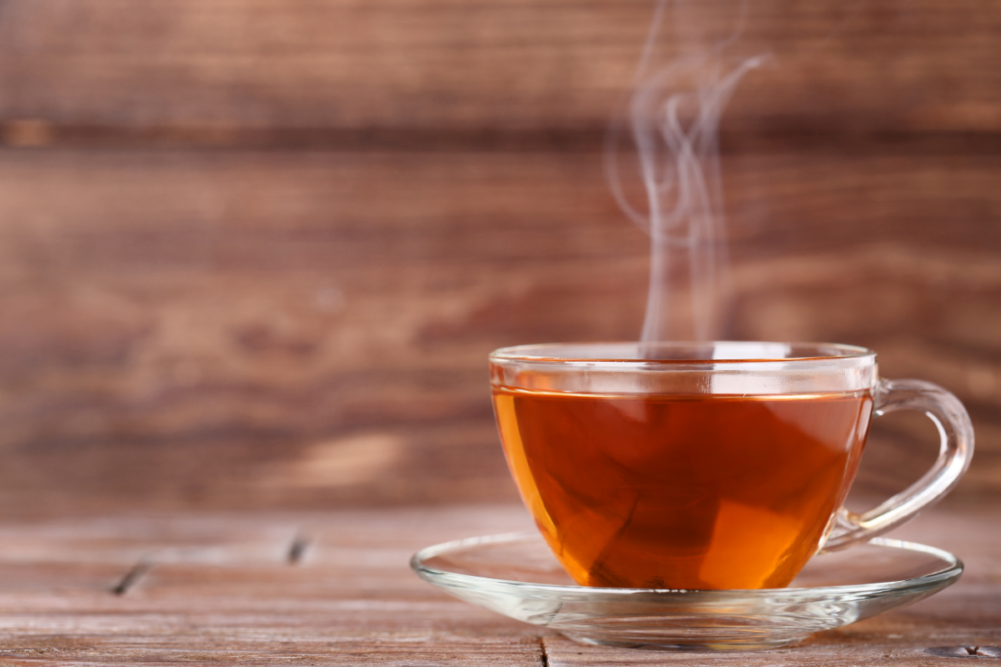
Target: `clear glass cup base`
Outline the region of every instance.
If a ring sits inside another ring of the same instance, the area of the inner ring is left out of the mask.
[[[459,598],[521,621],[549,627],[578,642],[623,647],[680,650],[750,650],[782,647],[802,641],[815,632],[837,628],[925,598],[957,581],[964,566],[953,554],[929,546],[882,538],[846,551],[817,555],[787,589],[701,591],[681,590],[594,588],[577,586],[562,569],[538,534],[522,533],[466,539],[425,548],[414,555],[410,564],[419,577]]]

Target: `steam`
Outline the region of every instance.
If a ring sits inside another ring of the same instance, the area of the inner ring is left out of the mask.
[[[697,11],[734,3],[691,0],[659,0],[637,73],[632,97],[613,121],[605,157],[614,196],[628,216],[651,236],[651,272],[646,314],[641,340],[646,344],[673,339],[708,340],[718,337],[729,292],[729,282],[718,146],[718,131],[721,115],[741,78],[768,58],[766,54],[737,58],[726,53],[742,33],[745,10],[743,1],[721,17],[734,26],[717,39],[699,33]],[[620,147],[627,121],[646,192],[646,211],[637,210],[625,197],[619,172]],[[663,56],[666,27],[674,28],[675,38],[668,56]],[[712,32],[713,23],[702,20],[703,32]]]

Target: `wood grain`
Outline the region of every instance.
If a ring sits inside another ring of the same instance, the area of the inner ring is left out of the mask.
[[[485,354],[501,345],[550,340],[634,339],[642,319],[647,263],[646,238],[618,212],[605,186],[600,154],[543,152],[419,153],[48,151],[0,152],[0,387],[2,394],[5,511],[67,511],[137,500],[155,505],[257,506],[513,497],[492,424],[485,374]],[[1000,487],[1001,386],[999,232],[998,160],[989,156],[891,154],[832,155],[824,153],[739,155],[725,161],[735,292],[729,335],[740,338],[840,340],[878,349],[884,375],[928,378],[956,392],[975,414],[980,450],[966,486],[982,492]]]
[[[435,542],[484,533],[531,529],[530,519],[520,505],[469,506],[322,512],[116,514],[71,521],[59,518],[3,523],[0,535],[0,660],[11,665],[58,663],[63,665],[164,664],[263,664],[313,662],[324,664],[646,664],[855,664],[890,657],[904,665],[938,664],[941,649],[999,645],[1000,578],[996,505],[937,508],[895,534],[949,548],[965,558],[968,570],[956,586],[917,604],[839,630],[820,633],[801,646],[777,651],[724,654],[652,652],[578,645],[536,626],[521,624],[450,598],[416,578],[406,565],[410,552]],[[122,595],[110,591],[139,553],[150,568]],[[304,559],[293,565],[285,557],[295,534],[310,541]]]
[[[514,499],[492,423],[484,369],[486,353],[503,345],[551,340],[633,339],[641,328],[648,268],[646,236],[625,221],[606,186],[601,150],[607,120],[630,86],[652,7],[648,0],[597,4],[568,0],[501,2],[151,0],[139,12],[119,0],[5,0],[0,6],[0,276],[0,515],[101,512],[116,507],[307,507]],[[878,349],[885,376],[927,378],[955,391],[970,409],[978,432],[978,453],[960,494],[1001,493],[1001,190],[1001,108],[996,33],[1001,13],[972,2],[878,0],[856,6],[769,0],[751,3],[732,56],[772,55],[741,84],[723,121],[723,170],[735,291],[726,334],[734,338],[839,340]],[[859,485],[862,492],[886,495],[927,466],[914,447],[934,448],[926,424],[889,419],[878,426]],[[734,8],[695,2],[669,23],[675,56],[702,33],[710,42],[731,30]],[[630,197],[642,200],[634,178],[625,186]]]
[[[416,579],[405,566],[409,553],[432,542],[530,528],[508,476],[492,422],[484,366],[487,352],[502,345],[559,340],[634,339],[640,330],[647,279],[647,242],[608,195],[601,155],[605,127],[631,85],[652,8],[650,0],[604,3],[575,0],[224,0],[147,0],[0,0],[0,545],[0,663],[5,665],[228,664],[552,665],[659,664],[932,665],[1001,654],[1001,578],[997,502],[1001,489],[1001,149],[1000,10],[972,0],[875,0],[864,3],[755,1],[728,56],[771,55],[740,84],[721,125],[734,292],[726,332],[732,338],[837,340],[878,349],[884,376],[930,379],[955,392],[969,408],[977,431],[977,456],[954,496],[894,534],[955,550],[969,566],[959,585],[911,607],[815,637],[795,649],[755,654],[669,654],[583,646],[449,598]],[[877,419],[851,505],[867,508],[919,476],[935,454],[935,430],[921,416]],[[715,41],[732,29],[734,7],[698,1],[670,22],[675,54],[702,34]],[[628,173],[627,196],[643,199]]]
[[[105,132],[158,128],[204,141],[230,143],[241,128],[573,128],[601,129],[630,83],[654,7],[649,0],[593,4],[579,0],[439,2],[380,1],[244,0],[210,3],[158,0],[145,3],[141,12],[121,0],[6,0],[0,14],[0,118],[10,121],[36,120],[58,127],[93,127]],[[973,0],[958,2],[881,0],[858,5],[767,0],[747,4],[743,35],[729,52],[738,57],[770,52],[770,64],[748,77],[731,106],[730,120],[746,130],[807,128],[851,134],[861,129],[996,132],[1001,126],[997,39],[999,13]],[[680,44],[723,38],[733,28],[735,3],[693,3],[673,17],[668,29]],[[7,131],[10,142],[45,143],[46,133],[13,124]]]

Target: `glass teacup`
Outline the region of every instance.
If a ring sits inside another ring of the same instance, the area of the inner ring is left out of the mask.
[[[958,399],[939,387],[919,380],[880,380],[874,351],[845,345],[738,342],[646,344],[626,343],[531,345],[498,350],[490,355],[494,408],[508,463],[524,500],[554,554],[578,584],[592,586],[674,589],[736,589],[775,588],[787,585],[819,549],[835,550],[866,541],[903,523],[951,490],[968,467],[974,443],[971,421]],[[856,473],[872,416],[903,409],[923,411],[936,424],[941,436],[941,451],[932,469],[908,489],[862,515],[842,507]]]

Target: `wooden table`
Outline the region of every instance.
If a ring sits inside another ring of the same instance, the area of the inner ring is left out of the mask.
[[[854,665],[890,662],[907,665],[950,664],[956,660],[1001,659],[1001,512],[996,502],[963,507],[955,504],[935,508],[894,535],[948,548],[964,559],[968,567],[959,584],[919,603],[839,630],[820,633],[799,647],[765,652],[714,654],[698,652],[677,653],[582,646],[544,629],[519,623],[452,598],[419,580],[408,568],[409,555],[418,548],[449,539],[531,528],[522,507],[509,504],[346,510],[328,512],[119,514],[85,518],[8,521],[0,529],[0,665],[212,664],[397,664],[572,665],[595,664]]]
[[[968,562],[960,584],[914,606],[814,638],[799,648],[755,654],[668,653],[585,647],[450,598],[414,577],[406,564],[413,550],[439,541],[529,527],[505,468],[490,409],[485,355],[499,346],[563,340],[632,340],[641,333],[649,266],[649,238],[627,220],[608,189],[603,150],[610,115],[630,89],[653,9],[651,0],[144,0],[0,0],[0,538],[0,664],[485,664],[682,663],[850,665],[889,662],[915,665],[992,658],[1001,642],[1001,204],[1001,4],[962,0],[675,3],[748,9],[742,52],[776,56],[741,82],[725,112],[720,141],[733,295],[726,340],[833,340],[874,348],[885,377],[928,379],[956,393],[970,411],[978,434],[975,463],[948,502],[895,534],[950,549]],[[925,471],[935,450],[934,427],[895,415],[877,422],[856,487],[886,497]],[[701,34],[707,24],[696,21],[671,27],[679,39]],[[627,175],[626,194],[642,203],[640,178]]]

